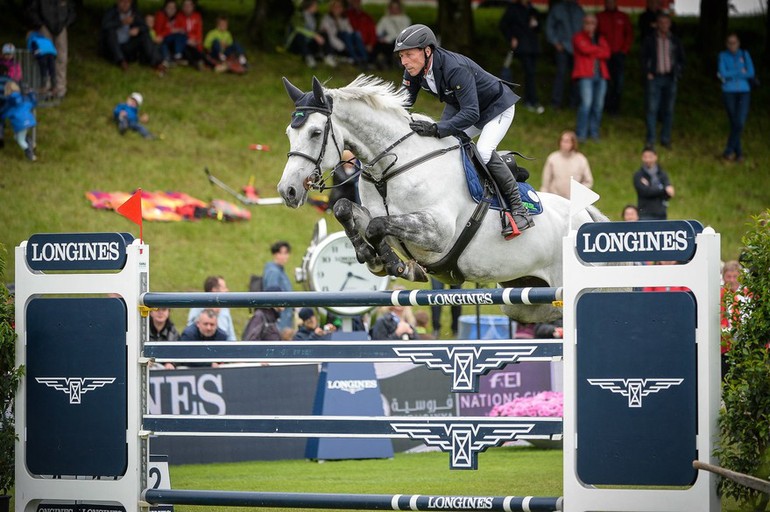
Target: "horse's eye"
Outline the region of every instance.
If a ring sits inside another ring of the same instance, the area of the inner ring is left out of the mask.
[[[316,138],[320,136],[321,136],[322,132],[320,129],[316,128],[311,131],[310,136],[312,138]]]

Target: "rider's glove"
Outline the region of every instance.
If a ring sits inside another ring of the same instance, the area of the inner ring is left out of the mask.
[[[417,120],[419,121],[413,121],[409,123],[410,128],[419,135],[423,136],[434,137],[439,137],[437,125],[428,121]]]

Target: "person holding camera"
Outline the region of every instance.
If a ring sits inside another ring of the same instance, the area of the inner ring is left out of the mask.
[[[416,339],[416,332],[412,325],[407,322],[404,318],[404,306],[398,305],[389,306],[386,311],[380,314],[372,328],[371,337],[372,340],[410,340]]]
[[[305,307],[299,311],[298,316],[302,321],[292,339],[295,341],[318,340],[329,340],[332,332],[336,331],[336,327],[332,324],[328,323],[322,327],[319,326],[318,319],[313,308]]]

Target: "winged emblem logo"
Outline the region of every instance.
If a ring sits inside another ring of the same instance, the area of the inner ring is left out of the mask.
[[[77,405],[81,403],[82,397],[85,393],[105,386],[114,382],[116,378],[86,378],[72,377],[68,378],[64,377],[51,377],[49,378],[35,378],[36,382],[63,392],[69,396],[69,403]]]
[[[424,364],[431,369],[439,369],[444,373],[453,377],[452,392],[478,392],[478,376],[483,375],[494,369],[498,369],[509,363],[515,363],[519,358],[532,355],[536,350],[537,346],[521,345],[514,346],[486,345],[461,347],[413,346],[393,347],[394,352],[400,357],[408,357],[416,364]]]
[[[450,469],[464,469],[473,470],[477,469],[478,459],[478,453],[485,451],[488,447],[497,446],[505,441],[514,440],[517,436],[530,433],[535,427],[534,423],[513,422],[509,423],[449,422],[413,423],[407,421],[403,422],[391,422],[391,426],[395,432],[409,435],[410,439],[421,440],[427,445],[437,447],[451,455]]]
[[[628,408],[641,408],[643,397],[662,391],[681,384],[684,379],[678,378],[652,378],[644,379],[634,378],[628,379],[614,378],[608,378],[604,379],[586,379],[590,384],[612,392],[619,394],[628,398]]]

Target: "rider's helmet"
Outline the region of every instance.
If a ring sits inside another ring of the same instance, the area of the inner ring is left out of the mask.
[[[418,48],[423,49],[429,46],[436,47],[438,46],[437,38],[431,29],[425,25],[421,24],[414,24],[403,30],[398,36],[395,41],[393,53],[403,50]]]

